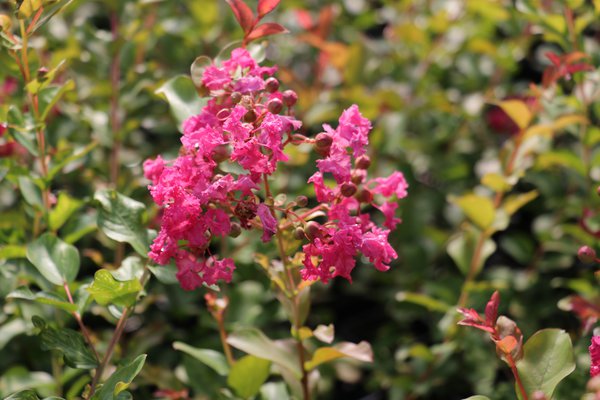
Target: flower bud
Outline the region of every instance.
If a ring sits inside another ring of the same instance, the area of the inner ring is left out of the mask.
[[[298,97],[295,91],[291,90],[287,90],[282,93],[282,98],[283,102],[287,107],[291,107],[295,105],[298,99]]]
[[[588,264],[593,263],[596,259],[596,253],[594,249],[588,246],[583,246],[579,248],[577,255],[580,261],[586,264]]]
[[[283,107],[283,104],[281,100],[277,98],[273,98],[267,103],[267,107],[268,111],[274,114],[278,114],[282,111]]]
[[[341,185],[341,189],[340,190],[343,196],[348,197],[350,197],[354,195],[357,191],[357,187],[354,183],[350,182],[346,182]]]
[[[311,221],[307,223],[305,228],[304,231],[309,240],[313,240],[320,235],[320,226],[317,222],[313,221]]]
[[[354,184],[358,185],[362,183],[365,179],[365,170],[352,169],[351,174],[351,180]]]
[[[548,400],[548,398],[546,396],[543,391],[538,390],[533,393],[531,399],[534,400]]]
[[[236,92],[231,93],[230,97],[233,104],[237,104],[241,101],[242,97],[242,95],[241,93],[236,91]]]
[[[234,238],[238,237],[241,233],[242,230],[240,224],[236,222],[235,222],[230,225],[230,231],[228,235],[233,238]]]
[[[40,67],[37,72],[37,78],[40,80],[44,80],[46,77],[49,71],[48,70],[46,67]]]
[[[301,227],[297,227],[294,231],[293,235],[295,239],[301,240],[305,238],[305,232],[303,228]]]
[[[355,198],[360,202],[363,203],[371,203],[373,200],[373,195],[371,191],[365,188],[364,188],[356,194]]]
[[[230,150],[228,145],[226,144],[222,144],[217,146],[216,146],[212,154],[212,159],[217,163],[224,161],[228,159],[230,155]]]
[[[295,200],[296,204],[300,207],[306,207],[308,203],[308,200],[307,196],[301,195],[299,196],[297,196]]]
[[[272,77],[269,77],[265,82],[265,90],[270,93],[276,92],[279,88],[279,82],[276,78]]]
[[[257,116],[255,111],[253,109],[249,109],[251,110],[247,111],[243,118],[245,123],[253,123],[257,120]]]
[[[329,150],[330,147],[333,141],[333,139],[331,135],[327,133],[323,132],[317,135],[315,139],[315,144],[317,148],[317,149],[321,150],[325,149]]]
[[[357,158],[355,162],[355,165],[357,169],[361,169],[365,170],[368,169],[371,164],[371,162],[370,158],[366,155],[362,155]]]

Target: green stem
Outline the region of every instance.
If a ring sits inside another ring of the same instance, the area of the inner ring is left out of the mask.
[[[311,396],[308,381],[308,372],[305,367],[305,350],[301,339],[299,333],[301,327],[299,297],[299,293],[289,264],[289,260],[286,254],[281,228],[278,224],[276,234],[278,248],[282,262],[286,271],[290,289],[289,295],[292,303],[292,320],[293,328],[295,333],[296,345],[299,361],[301,372],[302,370],[301,384],[304,400],[310,400]],[[266,197],[272,200],[272,196],[269,185],[267,175],[263,175]],[[275,210],[271,209],[273,215]]]
[[[87,399],[91,399],[95,392],[97,386],[106,367],[109,363],[112,357],[115,348],[121,337],[125,327],[127,319],[135,306],[135,304],[124,308],[120,318],[117,323],[115,330],[107,348],[106,352],[94,374]],[[140,280],[142,287],[144,287],[149,277],[149,273],[146,267]]]

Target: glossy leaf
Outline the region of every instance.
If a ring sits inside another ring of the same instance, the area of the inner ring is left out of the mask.
[[[146,257],[149,250],[150,242],[147,231],[144,226],[143,217],[145,210],[145,205],[113,190],[100,190],[95,193],[94,198],[100,205],[98,215],[98,225],[103,232],[110,238],[118,242],[128,242],[141,256]]]
[[[464,231],[453,237],[449,242],[447,246],[447,251],[463,274],[467,275],[471,267],[472,260],[477,244],[477,239],[475,234],[470,231]],[[482,246],[481,253],[478,264],[473,266],[475,272],[479,272],[487,259],[496,249],[496,245],[494,241],[490,239],[486,239]]]
[[[261,18],[271,12],[277,7],[280,2],[280,0],[259,0],[257,5],[258,17]]]
[[[328,324],[330,325],[319,325],[313,332],[314,337],[323,342],[329,344],[333,342],[335,335],[334,325],[332,324]]]
[[[558,329],[545,329],[537,332],[527,341],[523,347],[524,354],[522,359],[517,362],[517,368],[526,392],[530,395],[536,391],[542,391],[548,399],[552,398],[555,389],[558,384],[575,369],[575,365],[573,349],[569,334],[562,330]],[[520,400],[521,396],[517,388],[517,390]]]
[[[19,19],[26,19],[31,17],[33,13],[35,13],[42,5],[42,0],[23,0],[18,10],[17,15]]]
[[[492,200],[487,197],[472,194],[468,194],[455,198],[451,198],[451,202],[459,206],[465,215],[475,224],[481,229],[485,229],[490,227],[494,221],[495,215],[495,209]]]
[[[40,330],[39,335],[43,350],[56,350],[63,354],[64,358],[66,364],[74,368],[85,369],[92,369],[97,367],[98,363],[95,357],[90,350],[82,335],[78,332],[67,328],[55,328],[47,326],[44,320],[39,317],[34,316],[32,320],[36,328]]]
[[[521,208],[528,203],[532,201],[537,198],[539,193],[535,190],[533,190],[528,192],[514,195],[507,196],[502,205],[502,207],[506,212],[510,216],[517,212]]]
[[[226,0],[233,12],[237,21],[242,28],[245,33],[249,32],[252,27],[254,23],[255,18],[253,12],[243,0]]]
[[[525,129],[530,123],[533,116],[527,105],[523,101],[519,100],[506,100],[497,104],[515,123],[520,129]]]
[[[92,297],[98,304],[103,305],[113,304],[118,306],[127,307],[135,303],[138,294],[142,288],[140,281],[136,278],[131,280],[121,281],[116,280],[108,270],[103,269],[96,272],[94,276],[94,280],[88,289]]]
[[[39,292],[34,293],[27,287],[20,287],[7,295],[6,299],[19,299],[33,301],[59,308],[68,312],[75,312],[78,308],[76,304],[72,304],[66,299],[55,293]]]
[[[142,354],[126,365],[119,368],[106,380],[102,386],[94,395],[91,400],[116,400],[116,397],[128,387],[141,370],[146,360],[146,354]]]
[[[4,398],[4,400],[40,400],[35,391],[31,390],[23,390]]]
[[[323,347],[316,350],[311,360],[305,363],[305,367],[307,370],[311,370],[322,364],[341,358],[350,358],[365,362],[373,362],[373,353],[370,344],[364,341],[363,341],[357,344],[348,342],[344,342],[331,347]]]
[[[289,32],[282,26],[276,23],[264,23],[259,25],[253,29],[247,37],[248,40],[255,40],[266,36],[283,33]]]
[[[49,216],[49,226],[52,231],[56,231],[61,228],[64,224],[78,209],[82,207],[83,202],[74,198],[70,196],[65,192],[61,192],[58,197],[57,202],[54,208],[50,211]]]
[[[487,396],[477,395],[473,396],[471,396],[467,398],[463,399],[466,400],[490,400]]]
[[[230,345],[249,354],[272,361],[272,362],[285,368],[294,374],[298,378],[302,376],[298,363],[298,357],[294,350],[279,341],[274,341],[269,338],[259,330],[254,328],[248,328],[235,331],[228,336],[227,341]]]
[[[158,281],[164,284],[168,284],[170,285],[180,283],[176,276],[177,272],[176,266],[172,264],[163,266],[148,266],[148,268],[152,274],[156,277]]]
[[[269,377],[271,362],[255,356],[249,355],[238,360],[231,368],[227,381],[228,385],[233,388],[237,395],[243,398],[250,398],[258,393],[262,385]]]
[[[206,101],[199,97],[192,79],[184,75],[180,75],[172,78],[166,82],[154,92],[165,98],[169,104],[171,112],[177,123],[178,129],[182,132],[182,125],[185,120],[191,116],[199,114]]]
[[[66,282],[72,282],[78,274],[80,263],[79,251],[73,246],[63,241],[50,233],[45,233],[33,242],[28,245],[26,253],[28,259],[47,280],[56,285],[62,285]]]
[[[3,259],[26,258],[26,247],[17,245],[6,245],[1,247],[0,248],[0,260]]]
[[[181,342],[173,342],[173,348],[187,354],[206,365],[222,376],[227,376],[230,369],[227,363],[225,356],[221,353],[214,350],[197,348],[191,346]]]

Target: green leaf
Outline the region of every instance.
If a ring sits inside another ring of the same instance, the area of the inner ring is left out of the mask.
[[[537,198],[538,194],[537,190],[533,190],[528,192],[515,195],[507,196],[502,205],[502,207],[509,216],[511,216],[515,213],[521,208],[528,203]]]
[[[52,181],[56,174],[60,172],[64,167],[71,163],[80,159],[86,155],[98,145],[98,142],[94,142],[89,143],[89,144],[78,151],[73,150],[73,154],[67,157],[51,167],[47,177],[46,176],[47,181]]]
[[[220,352],[208,349],[196,348],[181,342],[173,342],[173,348],[187,354],[211,368],[221,376],[227,376],[229,369],[225,356]]]
[[[29,329],[25,322],[21,318],[17,318],[4,323],[0,327],[0,349],[2,349],[15,337],[19,335],[28,331]]]
[[[249,355],[237,360],[232,367],[227,380],[228,385],[233,388],[237,395],[243,398],[250,398],[258,393],[262,385],[269,377],[271,362],[261,358]]]
[[[148,268],[152,274],[156,277],[158,281],[164,284],[178,284],[179,282],[176,276],[177,270],[176,266],[172,264],[169,264],[164,266],[148,266]]]
[[[481,196],[474,194],[469,194],[450,199],[450,201],[460,207],[466,216],[477,226],[482,229],[486,229],[490,227],[494,221],[495,217],[495,208],[491,199],[487,197]]]
[[[64,192],[60,192],[56,205],[49,214],[49,226],[52,231],[56,231],[61,228],[71,215],[79,209],[83,204],[81,201],[73,198]]]
[[[108,270],[102,269],[96,272],[94,276],[94,280],[87,290],[98,304],[105,306],[111,304],[126,307],[133,305],[135,303],[138,293],[142,290],[142,285],[138,279],[134,279],[126,281],[117,281]]]
[[[519,100],[506,100],[497,104],[515,123],[520,129],[525,129],[529,124],[533,116],[531,112],[527,106],[523,101]]]
[[[42,0],[23,0],[18,10],[17,15],[19,19],[26,19],[32,16],[32,14],[38,10],[42,5]]]
[[[430,311],[435,311],[445,313],[449,311],[453,307],[443,302],[424,294],[411,292],[401,291],[396,294],[396,300],[400,302],[406,302],[416,304],[426,308]]]
[[[260,392],[260,396],[261,400],[289,400],[290,396],[287,390],[285,383],[281,382],[268,382],[261,387]]]
[[[78,332],[67,328],[56,328],[48,327],[42,318],[34,316],[32,320],[36,328],[40,329],[39,335],[41,342],[41,346],[43,350],[55,350],[61,352],[67,365],[74,368],[85,369],[92,369],[98,366],[97,360],[90,350],[82,335]]]
[[[99,190],[94,194],[94,199],[100,203],[98,218],[98,225],[105,234],[110,238],[119,242],[127,242],[142,256],[146,258],[149,250],[150,242],[148,233],[143,224],[143,216],[146,208],[144,204],[134,200],[113,190]]]
[[[491,400],[488,397],[480,395],[476,395],[468,398],[462,400]]]
[[[154,92],[161,95],[166,99],[170,106],[171,112],[178,124],[178,128],[181,132],[183,122],[191,116],[199,114],[203,106],[206,104],[207,100],[199,97],[193,82],[188,76],[180,75],[170,79]]]
[[[302,375],[299,367],[299,363],[297,353],[291,348],[281,341],[274,341],[269,338],[262,332],[255,328],[245,328],[233,332],[228,336],[227,341],[230,345],[249,354],[269,360],[285,368],[294,374],[299,379]]]
[[[329,344],[333,342],[335,335],[335,329],[333,323],[328,325],[318,325],[316,329],[312,332],[313,336],[322,342]]]
[[[80,262],[80,258],[77,248],[63,241],[50,233],[45,233],[33,242],[28,245],[26,253],[27,258],[46,279],[52,283],[58,285],[71,282],[75,279],[79,270]]]
[[[26,258],[26,247],[18,245],[6,245],[0,248],[0,259]]]
[[[452,238],[451,238],[447,246],[447,251],[461,272],[466,275],[469,273],[473,256],[477,245],[478,235],[474,232],[470,230],[461,232]],[[478,264],[474,266],[476,274],[480,271],[488,257],[492,255],[496,249],[496,245],[494,241],[490,239],[485,239],[482,246],[481,253]]]
[[[116,396],[127,388],[142,369],[146,359],[146,354],[142,354],[134,359],[132,362],[116,370],[106,381],[94,395],[91,400],[115,400]]]
[[[31,390],[23,390],[25,391],[20,391],[9,396],[3,399],[6,400],[40,400],[35,391]]]
[[[26,202],[30,205],[39,210],[44,208],[43,204],[42,195],[41,189],[36,185],[32,179],[26,176],[18,176],[19,187],[22,195]]]
[[[365,341],[361,341],[360,343],[356,344],[348,342],[343,342],[331,347],[321,347],[316,350],[311,360],[305,363],[305,367],[307,370],[311,370],[324,363],[326,363],[339,358],[350,358],[365,362],[373,362],[373,352],[369,343]]]
[[[517,368],[524,387],[529,396],[536,391],[542,391],[548,399],[552,398],[554,391],[559,382],[575,370],[574,354],[570,337],[564,330],[556,329],[545,329],[537,332],[527,341],[523,347],[524,354],[522,359],[517,362]],[[521,400],[521,397],[518,388],[516,390]]]
[[[116,270],[110,272],[115,279],[119,281],[126,281],[135,279],[139,280],[143,276],[144,270],[144,264],[140,258],[136,255],[137,256],[130,256],[124,259],[120,267]]]
[[[6,298],[15,299],[20,299],[32,301],[56,307],[71,313],[77,311],[77,304],[72,304],[57,294],[50,292],[40,292],[34,293],[27,287],[20,287],[7,295]]]
[[[35,139],[35,128],[31,118],[25,118],[25,117],[17,106],[12,105],[8,108],[7,119],[9,131],[16,141],[27,149],[31,155],[38,157],[37,145]]]
[[[39,94],[40,102],[40,108],[42,111],[40,117],[40,121],[45,121],[49,113],[55,105],[61,98],[65,93],[74,89],[75,87],[75,82],[72,80],[68,80],[60,85],[53,85],[46,88],[41,89]]]

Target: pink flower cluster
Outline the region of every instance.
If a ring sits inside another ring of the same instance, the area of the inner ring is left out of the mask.
[[[177,276],[184,290],[192,290],[203,284],[213,285],[219,280],[230,281],[235,267],[232,259],[221,259],[209,253],[209,244],[212,237],[239,233],[240,228],[251,228],[257,214],[265,226],[263,239],[268,240],[275,230],[270,209],[263,204],[257,204],[254,193],[263,177],[274,172],[278,161],[286,161],[282,139],[284,134],[300,127],[301,123],[291,117],[268,111],[273,100],[281,104],[282,95],[272,84],[267,93],[265,78],[273,74],[277,68],[259,67],[245,49],[236,49],[222,66],[213,65],[206,68],[202,82],[211,92],[211,98],[201,112],[185,121],[183,127],[182,148],[179,158],[168,164],[160,156],[144,163],[144,175],[152,181],[150,192],[156,204],[162,207],[162,219],[160,232],[152,244],[149,257],[158,264],[166,265],[174,258],[178,271]],[[219,166],[221,162],[237,163],[245,172],[237,174],[220,172]]]
[[[593,377],[600,375],[600,336],[593,336],[591,340],[591,344],[589,347],[589,351],[591,360],[590,375]]]
[[[259,198],[261,184],[276,170],[278,162],[289,159],[283,150],[288,143],[313,142],[322,157],[317,163],[319,171],[308,180],[314,184],[317,199],[327,211],[327,221],[321,224],[297,219],[295,228],[310,242],[304,246],[305,257],[303,279],[328,281],[333,276],[349,278],[359,251],[380,270],[388,270],[388,265],[397,255],[388,242],[389,232],[401,221],[394,215],[398,204],[389,197],[404,198],[408,187],[402,173],[396,172],[386,178],[367,179],[366,170],[370,163],[366,150],[371,123],[360,114],[356,105],[342,113],[337,130],[325,125],[325,131],[312,140],[295,133],[302,125],[290,111],[298,99],[294,91],[279,92],[279,82],[272,77],[277,67],[260,67],[245,49],[234,49],[229,60],[219,65],[213,64],[205,69],[201,82],[210,92],[211,98],[199,114],[191,117],[183,123],[182,149],[178,158],[166,163],[160,156],[144,163],[144,175],[153,182],[149,187],[153,200],[162,208],[160,232],[151,246],[149,257],[158,264],[164,265],[174,260],[178,270],[177,276],[184,290],[192,290],[204,284],[211,285],[220,280],[230,282],[235,265],[231,258],[221,259],[210,253],[209,245],[213,237],[236,236],[243,229],[262,229],[262,240],[268,242],[279,230],[276,212],[295,214],[290,208],[281,209]],[[368,214],[361,212],[362,205],[373,205],[385,215],[385,230],[372,222]],[[337,184],[328,186],[324,177],[330,173]]]
[[[370,121],[361,115],[357,106],[353,105],[342,113],[337,129],[324,125],[325,132],[317,135],[317,148],[323,157],[317,161],[318,171],[308,181],[314,185],[317,201],[328,205],[327,221],[321,225],[313,226],[308,235],[310,242],[302,248],[305,252],[304,267],[302,273],[303,279],[327,282],[331,277],[341,276],[351,281],[351,273],[356,264],[356,257],[360,251],[379,271],[386,271],[390,262],[398,256],[389,243],[388,236],[400,221],[394,214],[398,205],[396,201],[389,201],[394,196],[398,199],[406,197],[408,185],[402,173],[396,171],[386,178],[367,179],[367,170],[370,165],[370,159],[365,155],[371,125]],[[382,211],[385,217],[384,225],[387,229],[381,228],[371,221],[370,215],[361,211],[362,207],[370,205]],[[330,173],[337,184],[330,188],[325,184],[324,175]],[[376,201],[376,195],[382,197],[381,201]]]

